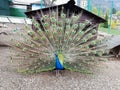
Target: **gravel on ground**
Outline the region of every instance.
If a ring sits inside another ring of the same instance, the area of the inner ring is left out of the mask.
[[[63,71],[58,75],[54,72],[56,71],[47,72],[43,72],[39,74],[35,75],[27,75],[19,73],[15,70],[17,65],[15,64],[18,64],[13,61],[11,63],[10,56],[11,53],[9,47],[6,47],[0,46],[0,90],[120,90],[120,60],[114,59],[104,62],[100,62],[97,69],[95,66],[94,74],[93,75],[87,74],[82,74],[77,72]],[[0,44],[5,44],[10,42],[9,38],[8,36],[9,34],[9,36],[12,35],[13,37],[13,32],[10,31],[15,29],[20,30],[21,27],[22,29],[22,25],[18,25],[14,24],[11,26],[11,24],[7,24],[7,27],[10,27],[8,28],[1,28],[0,32],[7,32],[7,35],[0,34]],[[17,26],[19,28],[14,28]],[[19,40],[19,37],[18,38]]]
[[[83,74],[81,74],[76,72],[64,71],[58,75],[56,75],[55,71],[48,72],[44,72],[36,75],[27,75],[19,73],[15,71],[15,64],[11,63],[10,57],[9,57],[11,52],[10,51],[9,47],[0,47],[0,90],[120,90],[120,61],[118,60],[112,60],[104,62],[102,62],[99,64],[99,68],[95,69],[93,75],[87,74],[89,75]]]

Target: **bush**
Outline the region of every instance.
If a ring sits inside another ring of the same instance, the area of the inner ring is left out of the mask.
[[[118,24],[117,20],[113,21],[112,22],[111,28],[114,29],[116,28]]]

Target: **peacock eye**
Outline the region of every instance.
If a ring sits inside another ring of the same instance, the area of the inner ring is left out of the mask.
[[[62,19],[66,18],[66,14],[62,13],[61,16],[61,18],[64,18]]]
[[[24,34],[22,33],[20,33],[20,36],[24,36]]]
[[[57,21],[55,17],[51,17],[50,19],[52,23],[55,23]]]
[[[59,26],[62,26],[63,25],[63,21],[60,20],[57,22]]]
[[[39,40],[37,36],[36,36],[32,38],[35,40]]]
[[[78,20],[78,17],[74,15],[72,17],[72,21],[75,22],[79,21]]]
[[[23,51],[27,51],[28,50],[25,46],[23,49]]]
[[[72,33],[73,34],[75,34],[77,32],[73,30]]]
[[[52,27],[54,29],[56,29],[56,24],[53,24]]]
[[[58,27],[57,29],[58,31],[62,31],[62,27]]]
[[[28,32],[28,34],[33,35],[33,32],[29,31],[31,32]]]
[[[22,45],[19,43],[17,43],[16,46],[19,47]]]
[[[100,51],[99,50],[96,54],[99,56],[102,56],[104,54]]]
[[[46,33],[49,34],[49,30],[45,30]]]
[[[69,30],[70,30],[70,25],[66,25],[66,29]]]
[[[88,39],[92,37],[92,34],[90,32],[87,37],[88,37]]]
[[[33,44],[31,44],[31,47],[35,47],[35,45]]]
[[[70,22],[70,19],[66,19],[65,22],[66,20],[66,24],[70,24],[71,20]]]
[[[85,33],[82,31],[80,31],[79,34],[81,36]]]
[[[96,43],[96,41],[91,41],[91,45],[95,45]]]
[[[47,23],[43,23],[43,25],[45,28],[49,26],[49,24]]]
[[[74,24],[72,27],[73,29],[77,29],[78,28],[78,24]]]
[[[42,34],[42,31],[41,30],[37,30],[38,33],[41,34]]]
[[[89,20],[85,20],[85,23],[88,24],[91,22]]]
[[[43,17],[44,19],[48,19],[49,16],[48,15],[44,15]]]
[[[10,41],[14,41],[13,37],[12,39],[11,37]]]
[[[55,31],[52,33],[55,35],[58,33]]]
[[[94,29],[90,32],[93,34],[96,33],[96,29]]]

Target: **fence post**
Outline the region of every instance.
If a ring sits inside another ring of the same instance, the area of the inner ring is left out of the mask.
[[[87,7],[88,11],[91,11],[91,0],[88,0],[87,3],[88,3]]]
[[[112,15],[114,4],[113,0],[112,0],[111,4],[110,17],[110,24],[108,30],[109,33],[111,31],[112,19]]]
[[[41,1],[43,0],[40,0],[40,8],[42,9],[43,2]]]

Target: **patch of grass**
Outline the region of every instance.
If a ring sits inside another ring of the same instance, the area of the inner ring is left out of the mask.
[[[98,30],[102,32],[103,32],[114,35],[120,35],[120,30],[112,29],[110,30],[112,31],[108,31],[108,28],[99,27],[99,29]]]

